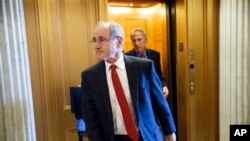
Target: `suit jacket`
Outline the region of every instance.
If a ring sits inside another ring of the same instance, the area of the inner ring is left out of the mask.
[[[164,134],[169,134],[175,132],[176,130],[169,106],[167,102],[163,96],[162,91],[161,83],[155,71],[153,64],[151,60],[128,56],[124,55],[124,59],[128,78],[132,101],[139,129],[144,141],[159,141],[163,140],[162,135],[161,129]],[[105,65],[105,61],[101,61],[81,73],[82,81],[81,85],[83,92],[83,115],[86,126],[87,135],[90,141],[114,141],[114,129],[111,105],[108,88],[106,74]],[[159,119],[160,124],[161,128],[160,128],[155,117],[154,113],[156,112]],[[156,107],[154,112],[153,107],[154,106]]]
[[[162,73],[160,59],[160,53],[154,50],[150,49],[146,49],[146,54],[148,59],[152,60],[154,62],[154,66],[158,76],[161,80],[163,86],[165,86],[164,78],[162,77]],[[124,54],[131,56],[135,56],[136,57],[137,55],[135,50],[133,49],[129,51]]]

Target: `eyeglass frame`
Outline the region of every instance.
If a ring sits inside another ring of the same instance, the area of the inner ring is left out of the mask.
[[[117,38],[119,37],[114,37],[106,38],[102,36],[99,36],[97,40],[95,40],[97,39],[93,37],[93,39],[88,43],[91,43],[93,45],[100,44],[98,45],[103,45],[108,42],[108,41],[112,39],[112,40]]]

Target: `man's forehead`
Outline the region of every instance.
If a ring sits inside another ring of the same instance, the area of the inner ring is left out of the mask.
[[[139,33],[136,33],[131,37],[136,38],[143,38],[143,35],[142,34],[138,32]]]
[[[143,36],[142,32],[138,31],[136,31],[135,30],[134,35],[138,35],[136,36],[140,35]]]
[[[95,36],[104,35],[109,35],[109,28],[107,27],[102,26],[98,26],[95,30],[93,35]]]

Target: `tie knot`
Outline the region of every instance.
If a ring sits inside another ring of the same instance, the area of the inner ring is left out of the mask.
[[[110,67],[111,70],[114,70],[118,67],[116,65],[112,64]]]
[[[143,53],[139,55],[140,58],[144,58],[145,57]]]

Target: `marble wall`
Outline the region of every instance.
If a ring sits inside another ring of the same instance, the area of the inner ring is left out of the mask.
[[[230,124],[250,124],[250,59],[250,8],[250,4],[249,0],[221,0],[220,9],[220,102],[220,140],[223,141],[229,140],[229,132]]]
[[[26,39],[23,9],[22,0],[14,1],[16,0],[1,0],[0,11],[0,31],[1,29],[0,36],[0,89],[0,141],[12,141],[16,140],[23,141],[36,141],[34,114],[32,98],[30,78],[29,64],[28,60]]]

